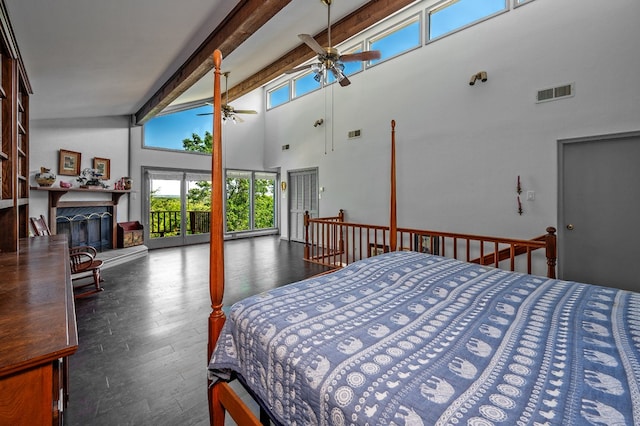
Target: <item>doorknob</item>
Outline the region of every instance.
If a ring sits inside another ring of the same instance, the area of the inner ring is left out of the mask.
[[[574,225],[572,224],[568,224],[566,227],[567,229],[571,231],[572,230],[574,230]]]

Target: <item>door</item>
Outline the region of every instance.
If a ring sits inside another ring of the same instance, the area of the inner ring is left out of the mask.
[[[312,217],[318,217],[318,206],[319,202],[318,191],[318,173],[317,168],[289,172],[289,236],[292,241],[304,242],[305,238],[304,227],[304,217],[305,211],[308,211]]]
[[[148,248],[158,248],[208,242],[209,237],[209,217],[211,194],[211,174],[204,172],[145,169],[145,198],[148,202],[146,206],[145,237]]]
[[[638,221],[640,209],[640,132],[592,138],[588,138],[560,141],[560,188],[559,275],[564,279],[640,291],[640,227]]]

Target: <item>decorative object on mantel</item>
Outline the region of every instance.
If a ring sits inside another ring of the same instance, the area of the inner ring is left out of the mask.
[[[80,175],[81,159],[81,153],[62,149],[59,149],[59,168],[58,173],[59,175],[76,176]]]
[[[101,189],[109,187],[101,181],[102,174],[97,169],[85,168],[82,172],[80,177],[76,178],[79,183],[81,188],[96,189]]]
[[[110,180],[110,159],[94,157],[93,161],[93,168],[98,171],[101,175],[101,180]]]
[[[49,187],[54,183],[56,179],[56,175],[50,172],[50,169],[44,167],[40,167],[40,172],[35,174],[35,179],[39,186]]]
[[[129,177],[123,177],[115,183],[114,188],[117,190],[130,190],[132,186],[132,179]]]
[[[60,181],[59,185],[60,185],[61,188],[67,188],[67,189],[72,187],[74,185],[70,182]]]

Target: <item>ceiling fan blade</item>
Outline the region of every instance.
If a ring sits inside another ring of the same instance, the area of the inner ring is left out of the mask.
[[[284,72],[286,73],[284,74],[289,74],[296,73],[300,71],[306,70],[310,68],[316,64],[309,64],[301,66],[289,70]]]
[[[325,49],[310,35],[306,34],[299,34],[298,37],[313,50],[320,55],[325,55],[326,53]]]
[[[212,112],[210,113],[201,113],[195,114],[198,116],[212,115],[214,113]]]
[[[380,51],[375,50],[373,51],[365,51],[356,53],[341,55],[339,60],[343,62],[366,61],[380,59],[381,55]]]
[[[234,113],[239,114],[257,114],[257,111],[253,110],[235,110],[234,108]]]

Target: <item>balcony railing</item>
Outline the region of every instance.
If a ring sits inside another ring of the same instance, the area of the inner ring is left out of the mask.
[[[181,235],[181,211],[152,211],[150,214],[150,223],[149,232],[151,238],[157,238]],[[186,230],[188,235],[208,233],[210,229],[210,211],[187,211],[187,217]]]

